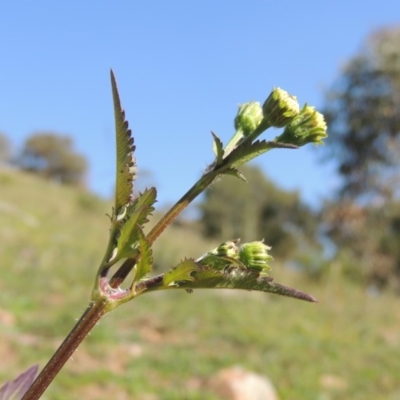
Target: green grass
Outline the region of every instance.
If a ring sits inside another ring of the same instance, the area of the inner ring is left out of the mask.
[[[361,289],[343,281],[334,269],[321,283],[310,282],[304,275],[283,268],[275,263],[272,274],[276,281],[308,292],[320,299],[317,305],[266,294],[234,291],[198,290],[191,294],[175,291],[145,295],[121,307],[105,317],[87,338],[50,387],[43,398],[48,399],[217,399],[209,389],[209,381],[220,369],[237,365],[269,377],[275,386],[281,399],[400,399],[400,298],[387,294],[371,298]],[[44,365],[85,308],[91,289],[96,269],[107,241],[109,205],[82,191],[52,184],[31,176],[12,171],[0,171],[0,358],[0,382],[10,379],[34,363]],[[198,256],[213,245],[205,242],[193,231],[170,227],[157,245],[155,252],[158,267],[168,267],[185,256]]]

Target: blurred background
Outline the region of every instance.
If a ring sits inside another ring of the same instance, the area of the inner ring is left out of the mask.
[[[157,209],[151,224],[193,184],[213,159],[211,129],[226,143],[234,132],[233,121],[239,104],[253,100],[263,102],[273,87],[280,87],[323,112],[327,121],[329,138],[324,146],[274,150],[242,169],[248,184],[228,177],[216,183],[179,218],[155,244],[155,268],[158,273],[187,257],[197,257],[226,240],[239,237],[245,242],[264,238],[275,258],[272,275],[277,282],[309,292],[320,300],[316,305],[259,293],[211,291],[154,294],[135,300],[107,316],[86,340],[49,389],[47,399],[234,399],[221,389],[234,366],[269,379],[280,399],[400,399],[400,24],[400,4],[392,1],[331,3],[254,1],[245,6],[240,2],[79,2],[75,0],[67,2],[3,2],[0,6],[1,43],[0,86],[3,100],[0,109],[0,382],[5,382],[36,362],[43,366],[84,310],[107,239],[115,176],[113,111],[109,78],[110,67],[116,74],[123,106],[135,139],[139,176],[134,191],[156,185],[158,192]],[[264,137],[273,139],[279,131],[269,130]]]

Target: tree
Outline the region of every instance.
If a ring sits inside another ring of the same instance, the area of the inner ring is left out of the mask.
[[[245,241],[260,239],[264,238],[266,244],[272,246],[274,257],[282,259],[288,259],[294,255],[301,245],[305,248],[319,249],[316,239],[317,222],[309,207],[302,203],[298,192],[292,191],[286,191],[279,188],[271,181],[266,178],[258,167],[246,167],[241,170],[247,179],[247,184],[238,185],[237,178],[228,178],[215,184],[205,193],[204,202],[200,205],[201,215],[201,222],[205,236],[218,239],[229,238],[233,239],[240,238]]]
[[[326,95],[326,106],[324,112],[329,127],[330,143],[326,150],[338,163],[337,171],[343,180],[340,196],[361,197],[365,200],[378,195],[388,199],[397,194],[400,181],[400,172],[397,168],[400,158],[400,45],[400,27],[392,29],[381,30],[370,36],[364,49],[347,63],[341,75]]]
[[[24,170],[36,173],[46,178],[62,183],[78,185],[84,185],[85,181],[85,174],[87,170],[87,162],[84,156],[77,153],[73,150],[73,142],[71,137],[67,136],[61,136],[51,132],[41,132],[32,134],[26,141],[20,156],[17,162],[20,167]]]
[[[358,205],[355,201],[342,200],[338,202],[330,202],[324,205],[322,217],[327,234],[336,246],[337,250],[335,257],[340,263],[343,274],[355,281],[374,286],[380,289],[389,288],[400,293],[400,201],[393,201],[380,208],[362,205]]]
[[[9,162],[11,158],[11,145],[9,140],[7,136],[1,132],[0,133],[0,164]]]
[[[342,179],[342,184],[335,203],[327,203],[322,214],[327,234],[337,246],[337,256],[343,264],[345,272],[351,275],[380,287],[391,286],[400,292],[400,252],[398,244],[400,240],[400,203],[399,199],[400,167],[400,27],[377,31],[369,37],[364,48],[348,62],[339,78],[326,95],[326,106],[324,112],[329,126],[330,144],[325,151],[338,162],[337,170]]]

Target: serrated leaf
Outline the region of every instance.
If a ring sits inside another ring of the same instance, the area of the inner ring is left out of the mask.
[[[225,272],[207,269],[203,269],[193,274],[193,281],[179,282],[179,288],[187,289],[206,288],[219,288],[236,289],[260,291],[281,295],[311,302],[316,302],[317,300],[313,296],[295,289],[287,287],[278,283],[275,283],[271,277],[260,276],[260,274],[254,271],[248,270],[234,269]]]
[[[148,206],[143,205],[130,214],[129,217],[122,226],[119,232],[119,236],[117,240],[117,252],[114,256],[113,260],[116,261],[125,258],[137,256],[138,252],[136,245],[137,240],[138,241],[140,225],[140,221],[145,220],[148,214]]]
[[[178,286],[182,287],[188,285],[192,288],[214,288],[218,286],[218,285],[224,278],[225,273],[221,270],[212,269],[212,268],[203,267],[195,273],[194,280],[190,282],[183,282]]]
[[[147,217],[155,210],[153,206],[156,201],[156,188],[150,188],[139,194],[135,201],[126,207],[124,221],[122,221],[121,226],[119,233],[118,243],[122,244],[124,240],[130,240],[132,244],[138,240],[137,231],[133,228],[137,225],[141,227],[148,221]],[[128,234],[126,232],[131,232],[129,239],[121,236]],[[118,244],[119,253],[121,249]]]
[[[200,259],[195,260],[199,264],[203,267],[207,267],[214,270],[220,270],[218,271],[224,270],[229,267],[237,267],[241,269],[246,269],[247,267],[239,260],[232,257],[226,256],[220,256],[212,253],[208,253]]]
[[[239,146],[227,157],[225,165],[231,168],[236,168],[246,163],[269,150],[273,148],[282,148],[295,149],[299,148],[293,145],[289,145],[282,143],[271,141],[257,141],[253,143],[246,146]]]
[[[167,287],[176,283],[179,282],[179,283],[189,281],[193,281],[194,279],[192,275],[195,271],[199,271],[200,268],[193,259],[187,259],[182,262],[165,273],[163,279],[163,287]]]
[[[138,232],[137,230],[138,236],[139,248],[141,256],[135,268],[135,275],[134,282],[138,281],[146,275],[152,271],[153,265],[153,261],[151,245],[147,240],[141,228],[138,225]]]
[[[137,171],[136,160],[133,155],[135,149],[133,137],[131,135],[131,131],[128,126],[128,121],[125,120],[125,114],[122,108],[115,78],[113,71],[111,69],[111,80],[114,109],[115,122],[116,142],[116,184],[115,205],[114,209],[116,214],[119,214],[121,207],[128,205],[132,201],[133,189],[133,182],[137,176]]]
[[[156,189],[153,187],[149,189],[146,189],[143,193],[139,193],[139,195],[135,200],[132,207],[130,208],[136,209],[140,208],[144,206],[148,208],[148,213],[146,217],[151,214],[154,210],[153,206],[156,201],[156,197],[157,193]],[[146,221],[139,222],[141,226],[144,222],[148,221]]]
[[[223,144],[222,142],[217,135],[213,132],[211,132],[212,135],[214,139],[213,145],[213,149],[214,153],[216,156],[216,164],[217,166],[221,164],[223,160],[224,151],[223,148]]]

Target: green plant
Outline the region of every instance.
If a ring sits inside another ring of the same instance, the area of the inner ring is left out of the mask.
[[[246,243],[239,247],[239,240],[229,240],[197,259],[188,258],[164,273],[148,278],[153,262],[152,245],[162,232],[183,210],[192,201],[211,184],[224,175],[232,175],[245,181],[245,177],[236,168],[274,148],[294,149],[308,143],[320,144],[326,136],[326,125],[323,116],[307,105],[300,111],[296,98],[279,89],[274,89],[262,106],[254,101],[240,106],[235,122],[236,132],[225,147],[213,132],[215,159],[202,176],[192,187],[154,226],[146,236],[143,232],[143,227],[153,210],[156,199],[156,188],[147,189],[136,198],[132,198],[133,182],[137,175],[136,161],[133,155],[135,147],[120,101],[114,76],[111,71],[111,78],[116,128],[117,162],[115,202],[110,218],[111,224],[109,240],[103,259],[96,275],[89,305],[68,336],[24,395],[23,400],[38,399],[94,325],[108,312],[142,294],[161,290],[184,289],[189,292],[197,288],[226,288],[264,291],[313,302],[317,301],[310,295],[274,282],[268,275],[270,269],[268,262],[273,259],[268,253],[270,248],[261,241]],[[285,127],[283,133],[271,141],[257,140],[258,136],[270,127]],[[127,289],[120,286],[129,278]]]

